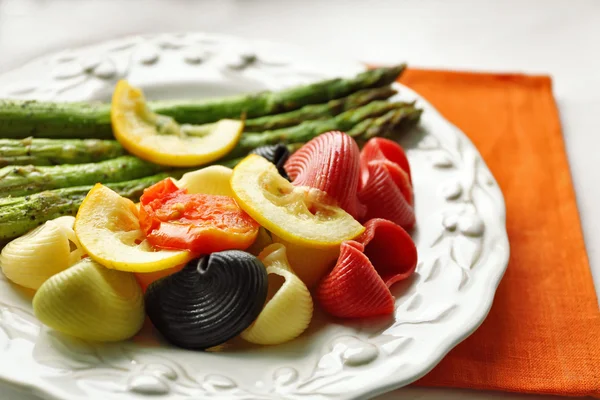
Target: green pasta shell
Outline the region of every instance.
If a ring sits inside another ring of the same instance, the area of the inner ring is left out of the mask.
[[[108,269],[87,257],[70,268],[51,277],[40,287],[33,299],[33,307],[36,317],[44,324],[62,333],[86,340],[108,342],[125,340],[135,335],[142,327],[145,317],[142,291],[132,273]]]

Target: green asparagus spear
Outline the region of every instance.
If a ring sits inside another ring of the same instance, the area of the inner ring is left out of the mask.
[[[80,186],[46,191],[27,196],[0,199],[0,243],[22,235],[46,221],[65,215],[75,215],[80,205],[92,186]],[[169,176],[168,174],[163,173],[143,178],[117,183],[111,183],[106,185],[121,195],[138,202],[144,189]]]
[[[103,161],[109,159],[118,157],[127,154],[119,143],[113,140],[105,140],[87,139],[83,140],[75,139],[56,140],[52,139],[39,139],[27,138],[25,139],[0,139],[0,167],[11,165],[33,165],[42,166],[64,164],[79,164]]]
[[[284,113],[249,119],[245,120],[244,132],[260,132],[270,130],[278,129],[299,124],[307,120],[315,120],[331,118],[343,112],[359,107],[363,106],[375,100],[385,100],[397,93],[397,91],[388,86],[369,89],[362,90],[340,99],[330,100],[328,103],[307,105],[299,109]]]
[[[422,113],[422,109],[418,109],[412,106],[392,110],[379,117],[365,120],[355,126],[346,133],[354,138],[361,146],[369,139],[375,137],[393,137],[398,133],[403,131],[418,124]]]
[[[229,159],[243,156],[253,149],[260,146],[282,142],[285,143],[306,142],[318,135],[325,132],[334,130],[349,131],[364,120],[378,117],[392,110],[401,110],[405,108],[414,108],[411,103],[390,103],[386,101],[374,101],[365,106],[342,113],[333,118],[326,120],[307,121],[293,127],[258,133],[248,133],[243,135],[234,149],[226,158]]]
[[[344,97],[363,89],[386,86],[393,82],[404,70],[404,64],[393,67],[375,69],[363,72],[352,78],[338,78],[292,88],[277,92],[266,92],[233,96],[224,98],[195,101],[186,100],[151,102],[150,106],[155,112],[172,117],[179,123],[202,124],[214,122],[224,118],[238,118],[245,113],[247,118],[252,118],[294,110],[309,104],[317,104]],[[28,137],[47,138],[85,138],[108,139],[113,137],[110,119],[110,104],[90,103],[58,103],[31,101],[0,100],[0,136],[7,138],[24,138]]]
[[[109,139],[113,137],[110,119],[110,104],[98,103],[64,103],[42,102],[30,100],[23,101],[17,100],[0,100],[0,136],[7,138],[25,138],[29,137],[44,138],[88,138]]]
[[[147,162],[133,156],[123,156],[118,158],[100,162],[76,165],[43,166],[39,167],[33,166],[10,166],[0,169],[0,197],[17,196],[25,196],[47,190],[93,184],[100,182],[106,183],[126,181],[151,175],[163,170],[163,167]]]

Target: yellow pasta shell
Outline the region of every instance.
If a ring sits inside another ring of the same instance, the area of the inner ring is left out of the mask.
[[[107,269],[87,257],[70,268],[51,277],[40,287],[33,299],[33,307],[36,317],[44,324],[60,332],[86,340],[99,341],[118,341],[130,338],[141,329],[145,317],[142,291],[132,273]]]
[[[176,185],[180,188],[184,188],[188,190],[188,193],[193,194],[199,193],[204,194],[233,196],[233,192],[231,188],[230,181],[233,170],[224,166],[214,165],[215,166],[210,166],[191,172],[184,174],[180,180],[176,181]]]
[[[255,322],[240,335],[243,339],[252,343],[264,345],[272,345],[284,343],[297,337],[308,328],[313,314],[313,304],[311,296],[306,286],[293,272],[287,260],[285,246],[278,244],[272,244],[263,250],[259,257],[266,267],[269,278],[269,290],[266,304]],[[284,281],[281,285],[281,277]]]
[[[327,248],[317,248],[291,243],[275,235],[272,235],[273,242],[283,244],[287,251],[287,257],[291,266],[297,275],[306,285],[310,289],[314,288],[321,279],[335,264],[340,252],[340,246],[334,246]]]
[[[81,259],[83,252],[73,230],[74,217],[64,216],[47,222],[24,235],[12,241],[6,245],[0,254],[0,267],[5,276],[10,280],[19,285],[36,290],[50,277],[66,269]]]
[[[264,227],[260,227],[258,232],[257,237],[254,242],[246,251],[247,252],[252,254],[258,257],[261,252],[269,245],[273,243],[273,241],[268,231]]]

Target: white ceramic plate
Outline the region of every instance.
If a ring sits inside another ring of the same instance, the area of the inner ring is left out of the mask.
[[[394,318],[337,324],[317,315],[309,331],[291,343],[273,347],[256,347],[212,353],[185,351],[160,343],[146,330],[133,341],[110,345],[99,345],[73,340],[42,327],[32,315],[29,295],[0,278],[0,380],[22,387],[49,399],[136,399],[159,395],[161,399],[351,399],[372,396],[409,384],[431,370],[450,349],[474,331],[487,315],[498,284],[506,268],[509,254],[503,196],[490,172],[470,141],[413,91],[399,85],[401,100],[415,100],[424,110],[421,127],[403,138],[413,173],[418,227],[414,234],[419,254],[419,266],[413,278],[392,288],[397,298]],[[215,96],[266,89],[276,89],[329,77],[351,76],[365,68],[348,60],[334,60],[281,45],[198,33],[126,38],[80,49],[69,50],[43,58],[0,77],[0,97],[64,100],[108,100],[117,79],[124,77],[143,88],[150,99]]]

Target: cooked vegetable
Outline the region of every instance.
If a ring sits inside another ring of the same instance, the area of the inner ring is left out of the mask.
[[[275,166],[262,157],[255,155],[249,155],[235,167],[231,181],[232,189],[241,208],[268,230],[287,241],[313,247],[329,247],[353,238],[361,234],[364,229],[361,225],[342,209],[332,204],[331,199],[322,191],[305,187],[296,187],[279,175]]]
[[[277,92],[266,92],[240,95],[227,98],[195,102],[184,101],[168,101],[152,103],[152,108],[155,112],[170,116],[182,123],[204,124],[226,118],[237,118],[245,112],[247,118],[253,118],[261,116],[275,114],[297,109],[305,105],[321,103],[346,96],[363,89],[386,86],[395,81],[405,69],[405,64],[397,66],[373,69],[361,73],[351,78],[339,78],[326,80],[301,86],[294,87]]]
[[[305,105],[324,102],[346,96],[362,89],[386,86],[395,80],[404,71],[404,65],[366,71],[353,78],[328,80],[288,89],[281,92],[266,92],[205,101],[191,101],[187,100],[154,102],[150,105],[154,111],[174,118],[182,123],[191,123],[200,124],[212,122],[225,118],[236,118],[244,112],[250,117],[255,117],[297,109]],[[110,105],[95,103],[58,103],[31,101],[0,100],[0,129],[7,137],[20,138],[31,136],[41,137],[70,138],[86,137],[91,138],[110,138],[112,134],[109,113]]]
[[[132,201],[121,196],[105,186],[97,183],[85,198],[78,211],[74,227],[78,238],[82,246],[91,258],[108,268],[140,273],[151,272],[171,268],[184,263],[193,258],[190,252],[182,251],[158,250],[152,247],[145,238],[140,226],[138,215],[138,209]]]
[[[79,186],[77,187],[67,188],[45,191],[29,196],[0,199],[0,243],[23,235],[46,221],[66,215],[75,215],[84,199],[93,186]],[[144,178],[117,183],[105,185],[122,196],[131,199],[139,199],[144,189],[167,177],[167,174],[159,174]]]
[[[308,104],[316,104],[343,97],[363,89],[386,86],[395,81],[404,70],[405,64],[392,67],[375,69],[363,72],[352,78],[339,78],[322,81],[277,92],[264,92],[256,94],[248,94],[218,99],[194,101],[186,100],[153,102],[149,105],[154,112],[172,117],[180,123],[205,124],[228,118],[238,118],[244,113],[250,118],[279,113],[297,109]],[[0,100],[0,129],[4,137],[13,138],[39,137],[46,138],[86,138],[109,139],[113,137],[110,119],[110,105],[94,103],[57,103],[33,101]]]
[[[368,209],[363,219],[382,218],[392,221],[406,229],[412,229],[416,221],[414,209],[413,191],[407,158],[401,146],[391,141],[382,142],[379,137],[374,140],[369,141],[361,153],[361,188],[358,194],[359,199]]]
[[[332,131],[318,136],[307,143],[291,156],[285,165],[285,169],[292,180],[293,186],[308,186],[325,192],[336,201],[338,205],[356,219],[361,219],[366,212],[366,208],[358,199],[358,190],[360,178],[360,151],[357,144],[349,135],[339,131]]]
[[[252,343],[267,345],[274,345],[290,341],[302,334],[308,327],[313,315],[313,304],[311,296],[306,286],[294,273],[287,260],[285,247],[280,244],[273,244],[264,249],[259,258],[267,268],[269,280],[267,300],[265,305],[258,317],[251,326],[241,333],[241,338]]]
[[[127,154],[118,142],[111,140],[105,140],[87,139],[83,140],[75,139],[67,140],[41,139],[27,138],[25,139],[0,139],[0,167],[11,165],[35,165],[39,166],[65,164],[81,164],[97,162],[121,156]]]
[[[70,268],[51,277],[40,287],[33,299],[33,307],[36,317],[44,324],[62,333],[86,340],[108,342],[125,340],[136,334],[142,327],[145,318],[142,292],[132,273],[107,269],[87,257]]]
[[[290,152],[286,146],[282,144],[272,145],[262,146],[253,150],[248,154],[255,154],[263,157],[276,166],[278,171],[285,179],[290,180],[284,168],[284,166],[290,155]]]
[[[358,239],[345,242],[341,245],[341,251],[337,263],[333,269],[320,283],[316,291],[316,295],[323,309],[333,316],[345,318],[357,318],[391,314],[394,310],[394,299],[389,289],[393,284],[407,278],[414,272],[417,262],[417,251],[413,241],[403,228],[389,221],[381,219],[369,220],[365,225],[366,230]]]
[[[351,129],[346,132],[360,144],[362,144],[372,137],[394,137],[417,124],[420,120],[422,110],[415,107],[411,102],[409,105],[390,111],[379,117],[365,120],[360,122]]]
[[[110,104],[80,102],[74,103],[61,103],[43,102],[31,100],[0,100],[0,131],[5,138],[25,138],[29,137],[44,138],[80,138],[109,139],[113,138],[110,123]]]
[[[229,250],[208,255],[202,258],[193,260],[182,270],[151,284],[145,296],[147,314],[155,327],[168,341],[182,348],[202,350],[219,345],[238,335],[254,321],[261,311],[267,296],[268,281],[266,268],[260,260],[248,253],[236,250]]]
[[[151,175],[161,171],[161,167],[132,156],[123,156],[118,158],[100,162],[76,165],[44,166],[10,166],[0,169],[0,197],[15,197],[29,195],[47,190],[62,188],[95,184],[100,181],[107,183],[127,181]]]
[[[359,140],[366,140],[373,136],[390,136],[417,123],[420,118],[421,110],[415,108],[412,103],[390,103],[386,101],[375,101],[362,107],[347,111],[327,120],[311,120],[292,127],[257,133],[245,133],[240,139],[234,150],[229,154],[228,158],[242,157],[257,147],[281,143],[286,144],[307,142],[322,133],[336,130],[345,131],[351,136]]]
[[[249,247],[254,241],[257,235],[259,226],[253,219],[240,208],[232,197],[215,195],[199,194],[188,194],[185,189],[179,189],[171,179],[166,179],[145,190],[140,200],[141,205],[139,215],[140,226],[150,244],[159,248],[188,250],[196,254],[207,254],[220,251],[237,249],[243,250]]]
[[[111,105],[111,119],[115,138],[131,153],[143,159],[162,165],[186,167],[197,166],[215,161],[228,153],[236,144],[243,130],[243,121],[223,119],[212,125],[180,125],[173,118],[152,112],[147,106],[145,99],[141,90],[130,86],[126,81],[122,80],[117,83]]]
[[[250,119],[246,120],[244,132],[259,132],[283,128],[299,124],[307,120],[327,119],[335,116],[341,113],[367,104],[376,100],[385,100],[397,93],[396,91],[389,86],[368,89],[364,89],[343,98],[331,100],[326,103],[320,104],[310,104],[296,110],[283,113]]]
[[[188,193],[193,194],[197,193],[228,196],[233,196],[230,184],[230,180],[233,172],[231,168],[218,165],[213,165],[191,172],[185,174],[175,183],[179,188],[186,189]]]
[[[43,225],[12,241],[5,246],[0,254],[0,267],[7,278],[16,284],[36,290],[50,277],[66,269],[81,259],[83,253],[73,230],[74,217],[66,216],[54,220],[48,221]]]
[[[317,248],[309,246],[291,243],[273,234],[273,242],[283,244],[286,249],[287,258],[296,275],[302,280],[309,289],[313,289],[318,283],[332,268],[335,264],[340,252],[340,246],[336,245],[325,248]]]

